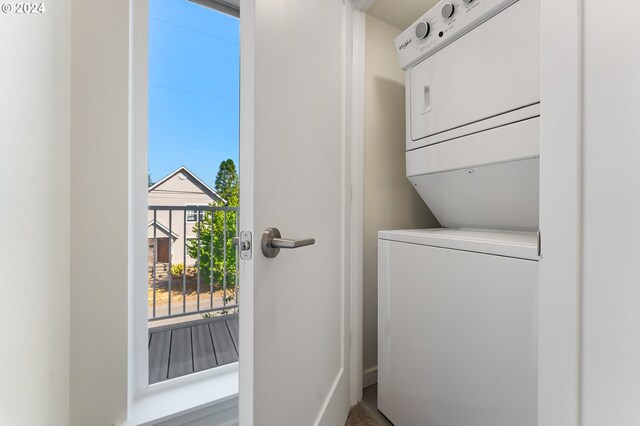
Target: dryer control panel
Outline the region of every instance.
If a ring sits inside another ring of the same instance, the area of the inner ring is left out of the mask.
[[[401,67],[406,70],[420,61],[436,52],[506,8],[519,0],[442,0],[395,39],[396,48]]]

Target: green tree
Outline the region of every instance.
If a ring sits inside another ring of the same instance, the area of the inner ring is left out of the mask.
[[[197,266],[205,289],[212,281],[215,289],[221,289],[226,278],[227,289],[235,288],[236,272],[236,253],[232,238],[236,237],[238,216],[237,211],[215,211],[213,212],[205,212],[202,219],[193,228],[194,232],[200,236],[198,245],[198,239],[191,240],[188,244],[188,252],[190,257],[200,260]],[[217,205],[228,207],[239,207],[239,183],[237,171],[233,161],[229,159],[221,162],[215,181],[215,191],[224,200]],[[225,272],[225,247],[226,249],[226,275]],[[212,202],[211,206],[215,206]]]
[[[219,196],[225,200],[227,206],[237,207],[239,204],[239,186],[237,170],[233,160],[228,159],[220,163],[218,174],[217,172],[215,183],[215,190]]]

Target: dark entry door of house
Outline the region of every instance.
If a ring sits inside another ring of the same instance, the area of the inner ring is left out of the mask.
[[[170,256],[170,249],[169,238],[157,238],[157,263],[168,263]]]

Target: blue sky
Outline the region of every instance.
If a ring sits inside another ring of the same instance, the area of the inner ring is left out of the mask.
[[[238,165],[239,135],[239,20],[184,0],[150,0],[149,17],[149,168],[152,178],[156,182],[183,164],[212,187],[220,161],[230,158]]]

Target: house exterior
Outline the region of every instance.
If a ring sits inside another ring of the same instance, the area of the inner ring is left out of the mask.
[[[152,207],[176,207],[183,208],[190,205],[221,205],[225,202],[218,194],[184,166],[182,166],[148,188],[148,204],[150,208],[148,214],[148,223],[149,265],[153,265],[154,259],[154,237],[157,253],[157,264],[174,264],[183,263],[187,266],[192,266],[196,263],[196,259],[191,258],[185,250],[185,246],[188,241],[198,237],[193,229],[199,219],[196,210],[172,210],[153,210]],[[203,216],[201,212],[201,220]]]

